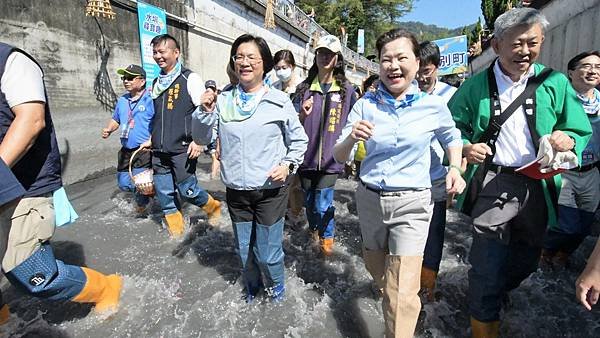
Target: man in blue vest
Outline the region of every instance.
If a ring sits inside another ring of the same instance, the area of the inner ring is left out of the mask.
[[[98,312],[117,309],[122,285],[122,277],[115,275],[106,276],[94,270],[66,264],[54,257],[49,241],[55,231],[55,205],[54,192],[62,188],[61,161],[52,121],[41,68],[33,58],[23,51],[0,42],[0,158],[10,169],[25,191],[23,197],[17,202],[0,207],[0,229],[10,229],[5,253],[2,260],[2,270],[13,285],[20,287],[33,296],[53,300],[68,300],[95,304]],[[8,317],[8,306],[0,303],[2,313]]]
[[[142,145],[142,147],[152,147],[153,153],[152,163],[154,171],[154,180],[156,195],[161,205],[170,234],[174,237],[182,237],[184,230],[184,223],[177,197],[177,190],[182,198],[201,208],[206,212],[209,222],[213,225],[220,217],[221,210],[220,203],[211,197],[199,184],[195,175],[197,158],[202,152],[202,147],[192,139],[192,114],[201,103],[201,96],[206,89],[199,75],[183,67],[178,58],[180,54],[179,44],[175,38],[167,34],[163,34],[152,39],[153,57],[161,69],[159,76],[154,82],[152,88],[152,95],[155,113],[152,125],[151,141]]]

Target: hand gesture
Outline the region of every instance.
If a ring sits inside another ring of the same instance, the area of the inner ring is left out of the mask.
[[[197,159],[202,152],[202,146],[197,144],[193,141],[189,144],[187,152],[189,160],[190,159]]]
[[[465,144],[463,147],[463,155],[467,160],[468,163],[473,164],[479,164],[483,163],[487,156],[493,155],[491,148],[487,144],[483,143],[478,143],[474,144]]]
[[[313,106],[314,101],[312,95],[311,97],[303,102],[301,106],[300,116],[301,120],[304,120],[307,116],[311,114]]]
[[[551,135],[549,139],[550,144],[554,150],[561,152],[568,151],[574,148],[575,142],[565,133],[561,131],[554,131]]]
[[[373,135],[374,129],[374,125],[370,122],[365,120],[361,120],[356,122],[353,126],[350,136],[353,140],[358,141],[366,141]]]
[[[277,166],[270,170],[267,175],[272,181],[281,183],[285,182],[289,173],[289,168],[285,165],[277,165]]]
[[[105,139],[109,137],[112,132],[109,128],[103,128],[101,134],[102,138]]]
[[[466,182],[462,177],[460,171],[454,167],[450,167],[450,168],[446,176],[446,190],[449,195],[460,194],[462,193],[466,186]]]
[[[201,99],[201,105],[203,110],[207,112],[211,112],[214,111],[216,104],[217,98],[217,94],[212,89],[208,89],[202,94]]]

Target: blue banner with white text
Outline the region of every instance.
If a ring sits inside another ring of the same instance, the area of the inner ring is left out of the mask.
[[[467,45],[467,38],[464,34],[459,36],[432,41],[437,44],[440,50],[440,63],[438,69],[438,75],[458,74],[466,72],[468,68]]]
[[[138,2],[138,17],[142,66],[146,72],[146,80],[147,88],[151,86],[153,79],[157,77],[160,71],[159,67],[154,60],[152,49],[150,42],[155,36],[167,33],[166,15],[164,10],[160,8],[142,2]]]

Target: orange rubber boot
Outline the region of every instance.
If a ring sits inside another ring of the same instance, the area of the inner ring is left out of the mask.
[[[8,304],[4,304],[0,309],[0,325],[2,325],[8,322],[10,316],[10,312]]]
[[[208,195],[208,199],[207,203],[201,208],[206,212],[207,215],[209,224],[214,225],[216,225],[221,216],[221,203],[213,198],[211,195]]]
[[[183,235],[184,231],[184,221],[183,216],[179,210],[177,212],[170,214],[165,215],[165,218],[167,225],[168,230],[171,236],[175,238],[179,238]]]
[[[122,277],[115,274],[108,276],[89,268],[82,267],[87,279],[83,289],[79,294],[72,299],[72,301],[82,303],[95,303],[95,312],[100,313],[111,311],[116,311],[118,308],[119,301],[122,288]]]
[[[334,238],[321,238],[320,240],[320,244],[321,250],[325,256],[331,256],[333,253]]]

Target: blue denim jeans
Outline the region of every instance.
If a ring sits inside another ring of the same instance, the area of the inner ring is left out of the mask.
[[[439,271],[439,268],[442,257],[446,222],[446,204],[445,200],[440,202],[435,202],[434,205],[432,218],[430,222],[429,231],[424,253],[423,266],[424,266],[434,271]]]
[[[135,203],[139,206],[146,206],[150,201],[150,197],[142,194],[137,191],[135,187],[134,183],[130,176],[128,172],[117,172],[117,181],[119,189],[123,191],[132,192],[134,196]],[[132,172],[134,176],[142,172],[148,168],[133,168]]]
[[[175,188],[172,175],[170,174],[157,174],[155,173],[153,177],[156,197],[160,204],[162,210],[165,215],[170,214],[177,212],[180,208],[179,202]]]
[[[38,297],[56,301],[59,300],[69,300],[79,294],[86,283],[87,279],[84,272],[80,267],[66,264],[59,260],[55,259],[52,248],[49,244],[44,244],[34,253],[28,258],[9,272],[6,275],[13,285],[21,288],[31,295]]]
[[[548,228],[544,240],[544,248],[552,252],[561,251],[570,254],[576,250],[586,237],[590,234],[591,228],[594,218],[594,213],[580,209],[562,205],[559,205],[558,210],[559,221],[557,227]]]
[[[334,194],[334,187],[318,189],[308,189],[304,190],[305,194],[305,205],[308,223],[311,230],[317,230],[321,238],[333,238],[335,230],[335,222],[334,218],[335,208],[333,204]]]

